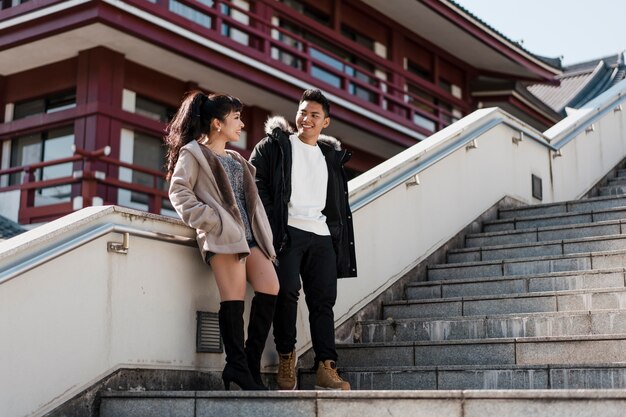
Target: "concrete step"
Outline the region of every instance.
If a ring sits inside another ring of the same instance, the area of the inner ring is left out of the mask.
[[[595,288],[623,288],[626,284],[626,273],[624,267],[615,269],[580,271],[501,277],[491,277],[472,279],[448,280],[411,283],[405,288],[405,295],[407,299],[424,299],[504,294],[517,294],[550,291],[567,290],[577,290]]]
[[[599,195],[602,196],[617,196],[626,194],[626,183],[614,183],[600,188],[599,191]]]
[[[462,391],[458,390],[426,391],[405,390],[399,391],[355,391],[342,392],[332,391],[255,392],[249,391],[218,392],[214,391],[170,392],[110,392],[101,394],[100,417],[221,417],[244,416],[299,417],[374,416],[431,417],[525,417],[529,415],[536,417],[594,416],[613,417],[623,416],[626,405],[626,391],[531,390],[483,391]],[[581,373],[596,372],[596,368],[581,368]],[[549,368],[556,370],[553,378],[558,384],[559,376],[556,368]],[[615,375],[621,375],[616,367]],[[492,373],[491,377],[499,375]]]
[[[626,174],[621,174],[623,175],[617,176],[618,177],[608,179],[607,184],[608,185],[621,185],[626,184]]]
[[[475,248],[453,249],[448,251],[447,260],[450,264],[456,263],[525,258],[536,256],[553,256],[602,251],[626,250],[626,235],[617,234],[597,237],[593,237],[526,243],[520,243],[505,245],[482,247]]]
[[[618,309],[626,308],[626,288],[614,288],[610,289],[596,289],[568,291],[543,292],[524,294],[515,294],[449,298],[425,300],[402,300],[385,303],[383,307],[383,318],[404,319],[413,318],[473,316],[520,313],[583,311]]]
[[[483,232],[494,232],[510,230],[519,230],[530,229],[540,227],[546,227],[562,225],[568,225],[592,223],[603,221],[626,219],[626,206],[620,206],[608,209],[583,212],[576,212],[561,214],[562,213],[501,219],[485,222],[483,228]]]
[[[569,291],[541,292],[524,294],[513,294],[447,298],[426,300],[404,300],[389,302],[383,305],[383,317],[397,319],[408,318],[470,316],[494,314],[569,311],[584,311],[614,309],[620,309],[626,307],[626,288],[610,288],[608,289],[596,289]]]
[[[511,365],[488,366],[484,365],[466,366],[404,367],[360,367],[340,368],[340,375],[351,384],[352,390],[508,390],[531,389],[626,389],[626,364],[602,364],[584,366],[542,365],[527,366]],[[315,384],[315,373],[310,370],[301,369],[299,373],[299,389],[312,389]]]
[[[536,337],[569,336],[601,334],[626,334],[626,310],[585,311],[491,315],[484,316],[404,319],[371,320],[358,322],[354,333],[355,343],[375,343],[405,341],[431,341]]]
[[[337,349],[341,367],[429,366],[452,365],[544,365],[552,364],[571,365],[626,362],[626,334],[619,335],[601,335],[556,337],[485,339],[442,341],[430,341],[338,344]]]
[[[623,267],[626,263],[626,251],[609,251],[582,253],[568,255],[544,256],[488,261],[472,262],[449,264],[440,264],[428,266],[428,280],[433,281],[455,279],[466,279],[520,275],[527,275],[569,271],[598,270]]]
[[[465,247],[470,248],[523,243],[541,242],[559,240],[622,234],[626,233],[626,225],[621,224],[626,222],[626,220],[612,220],[593,223],[586,223],[570,225],[562,225],[543,227],[537,227],[519,230],[511,230],[495,232],[480,233],[467,235],[465,239]]]
[[[626,196],[601,196],[587,199],[564,202],[543,204],[506,209],[499,209],[499,218],[503,219],[552,214],[562,214],[574,212],[585,212],[617,207],[622,206],[626,206]]]

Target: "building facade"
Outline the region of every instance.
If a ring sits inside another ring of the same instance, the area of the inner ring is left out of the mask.
[[[163,173],[164,149],[162,140],[166,124],[186,91],[226,92],[238,96],[246,105],[243,116],[246,128],[236,149],[246,156],[263,136],[263,125],[269,115],[281,114],[292,120],[303,89],[320,87],[332,101],[332,122],[326,133],[337,137],[354,155],[347,168],[354,177],[482,106],[506,103],[516,116],[543,131],[561,116],[546,111],[538,101],[524,100],[512,90],[492,88],[509,83],[556,83],[560,73],[560,63],[533,55],[454,3],[446,0],[166,0],[40,0],[36,1],[0,0],[0,214],[21,224],[38,224],[90,205],[115,204],[171,215]]]

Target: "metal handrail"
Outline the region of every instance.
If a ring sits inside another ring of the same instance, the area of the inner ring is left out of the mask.
[[[131,235],[170,243],[193,247],[198,245],[195,239],[182,236],[158,232],[147,231],[140,229],[111,223],[107,223],[99,226],[68,241],[59,245],[46,249],[40,254],[21,260],[14,264],[0,271],[0,285],[26,272],[44,264],[62,255],[80,247],[100,237],[110,233],[127,233]]]

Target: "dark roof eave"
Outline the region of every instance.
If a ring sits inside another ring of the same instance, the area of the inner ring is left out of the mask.
[[[527,107],[540,114],[545,118],[553,123],[557,122],[563,118],[563,115],[557,112],[527,90],[525,86],[519,82],[515,82],[514,85],[503,86],[501,90],[495,89],[491,89],[487,92],[474,91],[472,95],[477,98],[484,101],[492,101],[496,102],[505,100],[510,102],[509,98],[514,97],[516,94],[523,99]]]
[[[421,0],[421,2],[456,24],[476,38],[480,40],[508,58],[535,74],[541,79],[548,81],[552,81],[555,76],[562,74],[562,67],[560,58],[546,58],[535,55],[520,46],[478,18],[470,12],[458,4],[451,0]]]

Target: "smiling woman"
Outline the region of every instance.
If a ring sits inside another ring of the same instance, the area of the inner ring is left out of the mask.
[[[206,95],[198,90],[186,96],[169,126],[166,141],[168,148],[167,175],[171,180],[169,195],[173,206],[184,223],[196,230],[198,244],[202,258],[213,270],[220,295],[219,326],[226,353],[226,364],[222,376],[227,391],[233,381],[244,390],[268,390],[260,378],[260,360],[272,320],[278,287],[278,281],[272,263],[276,256],[272,243],[271,229],[254,181],[254,168],[238,153],[225,148],[228,142],[238,141],[244,124],[241,120],[242,103],[239,99],[225,94]],[[250,314],[247,340],[244,347],[243,311],[247,280],[255,291]]]

